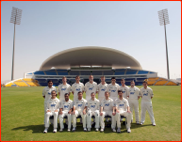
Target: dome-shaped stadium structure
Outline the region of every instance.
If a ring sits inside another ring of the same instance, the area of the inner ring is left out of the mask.
[[[142,69],[142,68],[139,62],[131,56],[121,51],[110,48],[93,46],[88,46],[84,47],[80,47],[74,48],[59,52],[60,53],[55,54],[44,61],[40,68],[40,70],[43,70],[50,69],[53,67],[55,67],[57,69],[70,69],[71,67],[90,66],[113,67],[111,69],[124,68],[130,67],[132,69]]]
[[[47,86],[47,81],[51,79],[56,87],[62,82],[62,77],[66,75],[68,83],[72,85],[75,81],[75,78],[78,74],[80,77],[82,82],[85,84],[88,80],[89,75],[94,75],[94,82],[100,83],[100,77],[104,75],[107,83],[111,83],[111,77],[116,77],[116,81],[119,85],[122,77],[126,80],[126,85],[130,85],[130,81],[134,80],[136,85],[141,85],[144,80],[148,81],[149,85],[178,85],[173,81],[158,77],[156,72],[145,70],[143,70],[139,62],[133,57],[121,51],[110,48],[94,46],[87,46],[83,47],[78,47],[62,51],[55,54],[51,56],[43,62],[38,71],[29,72],[25,73],[25,78],[17,79],[6,84],[7,88],[9,86]]]

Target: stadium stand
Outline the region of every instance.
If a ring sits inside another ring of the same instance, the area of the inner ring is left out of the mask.
[[[126,75],[131,74],[136,74],[137,72],[137,70],[129,70],[127,69]]]
[[[171,81],[173,80],[168,80],[164,78],[158,77],[154,78],[149,78],[144,81],[147,81],[148,85],[152,85],[161,86],[168,85],[166,86],[171,85],[176,85],[174,86],[178,85],[178,83]]]
[[[42,71],[37,71],[33,73],[36,75],[44,75],[46,74]]]
[[[148,74],[150,72],[148,71],[144,71],[140,70],[139,69],[138,74]]]

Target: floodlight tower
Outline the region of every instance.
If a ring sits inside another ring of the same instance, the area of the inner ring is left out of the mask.
[[[168,24],[170,24],[169,20],[168,11],[167,9],[163,9],[163,10],[158,11],[159,22],[162,27],[164,24],[165,38],[166,51],[166,55],[167,67],[167,74],[169,80],[170,78],[169,72],[169,68],[168,53],[167,41],[166,26]]]
[[[14,7],[12,7],[12,11],[11,16],[10,23],[13,23],[14,25],[14,31],[13,42],[13,46],[12,61],[12,69],[11,76],[11,80],[14,80],[14,59],[15,45],[15,31],[16,25],[20,25],[21,20],[22,10]]]

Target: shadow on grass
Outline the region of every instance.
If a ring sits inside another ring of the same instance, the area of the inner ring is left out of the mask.
[[[11,129],[14,131],[20,130],[27,131],[31,131],[32,129],[32,133],[43,133],[43,132],[45,128],[43,124],[39,124],[41,125],[33,125],[23,126]],[[75,132],[82,131],[83,131],[83,127],[81,123],[77,123],[77,127]],[[50,126],[48,130],[48,132],[53,132],[53,125],[50,124]],[[68,132],[67,131],[67,126],[68,125],[64,124],[64,130],[61,132],[60,133]],[[59,128],[60,124],[58,122],[58,129],[57,129],[59,133]]]
[[[42,124],[38,125],[33,125],[23,126],[11,129],[14,131],[19,130],[28,131],[32,131],[32,133],[43,133],[44,127],[44,125]],[[134,129],[135,129],[148,126],[151,127],[149,126],[154,127],[150,124],[138,125],[136,123],[132,123],[131,126],[131,130]],[[76,131],[74,132],[72,132],[70,133],[83,132],[83,127],[81,123],[77,123]],[[110,127],[109,126],[111,125],[109,125],[104,129],[106,130],[102,133],[113,133]],[[125,125],[122,125],[121,129],[121,133],[126,133],[126,129]],[[63,131],[59,133],[66,133],[64,132],[68,133],[67,130],[67,126],[65,123],[64,127],[65,126]],[[49,130],[48,128],[48,133],[51,132],[53,132],[53,125],[50,125]],[[93,125],[91,131],[91,132],[95,131],[95,129]],[[59,131],[59,126],[60,126],[58,123],[58,133]]]

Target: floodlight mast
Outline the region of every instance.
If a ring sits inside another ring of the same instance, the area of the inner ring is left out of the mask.
[[[12,7],[12,11],[11,16],[10,23],[13,23],[14,25],[14,30],[13,41],[13,45],[12,60],[12,69],[11,76],[11,80],[14,80],[14,61],[15,47],[15,35],[16,25],[20,25],[21,20],[22,10],[14,7]]]
[[[168,10],[167,9],[163,9],[163,10],[158,11],[159,21],[161,26],[164,25],[165,39],[166,51],[166,55],[167,69],[167,74],[169,80],[170,78],[169,67],[168,54],[167,39],[166,29],[166,25],[170,23],[169,21]]]

